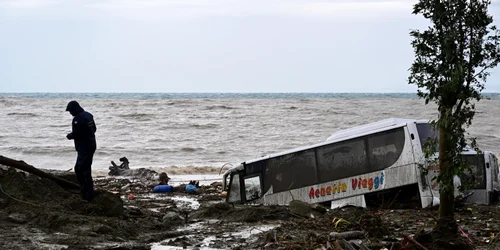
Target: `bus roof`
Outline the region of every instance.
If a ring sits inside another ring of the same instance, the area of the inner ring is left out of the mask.
[[[332,134],[326,141],[332,141],[342,139],[353,136],[363,134],[381,129],[389,127],[398,127],[412,122],[417,123],[427,123],[430,121],[422,120],[411,119],[399,118],[391,118],[379,121],[358,126],[347,129],[341,130]]]
[[[376,132],[384,130],[389,128],[394,126],[394,128],[404,126],[409,123],[426,123],[430,122],[426,120],[422,120],[399,118],[392,118],[383,120],[343,130],[341,130],[331,135],[326,141],[311,145],[296,148],[263,156],[258,158],[243,162],[246,164],[249,164],[255,162],[291,153],[304,150],[310,149],[315,147],[324,145],[329,144],[335,141],[340,141],[352,138],[353,137],[362,136],[372,132]]]

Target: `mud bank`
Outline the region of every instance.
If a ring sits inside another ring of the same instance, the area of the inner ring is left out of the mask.
[[[201,186],[202,194],[171,193],[165,194],[151,193],[151,187],[137,179],[117,178],[96,178],[95,185],[98,190],[95,200],[88,202],[81,200],[79,190],[67,190],[48,180],[9,168],[1,167],[0,172],[0,249],[220,249],[333,249],[343,241],[334,239],[333,233],[361,231],[363,235],[347,240],[354,244],[363,245],[370,249],[399,249],[404,234],[413,237],[420,232],[431,229],[438,211],[434,209],[367,209],[348,207],[315,213],[314,217],[291,213],[289,206],[253,206],[231,205],[224,203],[219,182]],[[500,249],[498,242],[500,211],[499,205],[487,206],[472,205],[457,208],[456,220],[465,233],[463,239],[478,249]],[[58,173],[69,180],[74,178],[72,173]],[[419,242],[430,246],[431,242]]]

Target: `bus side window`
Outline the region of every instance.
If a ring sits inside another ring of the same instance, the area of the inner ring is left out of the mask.
[[[357,139],[324,146],[317,149],[318,161],[318,178],[320,182],[331,181],[369,172],[367,171],[368,163],[365,146],[365,141],[362,137]]]
[[[317,184],[316,163],[315,154],[315,150],[305,150],[307,151],[298,152],[294,154],[279,156],[268,163],[266,167],[266,172],[270,171],[272,176],[270,184],[272,186],[275,193]],[[266,192],[268,190],[266,185]],[[271,175],[265,174],[269,176]]]
[[[377,170],[381,170],[391,166],[398,160],[404,148],[406,137],[403,128],[383,132],[368,138],[368,147],[370,163],[370,167],[372,171]]]

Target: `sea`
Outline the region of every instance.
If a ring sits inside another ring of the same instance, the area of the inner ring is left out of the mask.
[[[70,132],[72,117],[65,109],[68,101],[77,100],[85,110],[93,114],[97,127],[96,135],[98,147],[94,156],[93,171],[107,172],[112,160],[119,164],[119,158],[128,157],[131,168],[172,168],[185,169],[183,173],[202,174],[207,169],[235,166],[242,162],[270,154],[322,142],[335,132],[355,126],[390,118],[437,119],[437,106],[431,103],[427,105],[413,93],[0,93],[0,155],[22,161],[38,168],[64,170],[73,169],[76,158],[73,141],[66,140],[66,134]],[[471,126],[467,130],[471,137],[476,137],[481,149],[500,153],[500,93],[486,93],[486,98],[476,103],[476,115]]]

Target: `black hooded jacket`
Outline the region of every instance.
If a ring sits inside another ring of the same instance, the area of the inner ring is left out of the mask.
[[[96,149],[96,144],[95,133],[97,129],[92,115],[84,110],[77,101],[72,101],[68,103],[66,110],[70,112],[74,117],[72,121],[72,132],[67,135],[67,139],[73,139],[75,144],[76,151],[81,152],[94,152]]]

